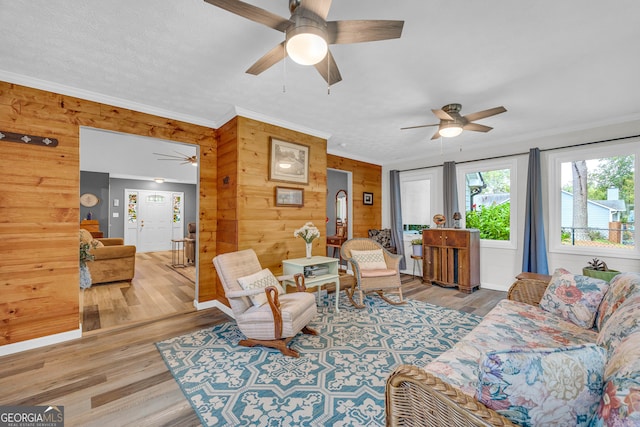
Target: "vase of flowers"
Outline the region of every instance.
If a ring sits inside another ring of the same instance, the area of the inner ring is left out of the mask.
[[[320,233],[317,227],[314,226],[312,222],[308,222],[302,227],[294,231],[294,237],[300,237],[305,241],[306,245],[306,258],[312,258],[312,244],[313,240],[320,237]]]
[[[91,287],[91,276],[88,267],[86,263],[94,260],[94,256],[90,252],[91,249],[96,247],[97,242],[94,241],[88,242],[86,238],[83,238],[83,234],[81,231],[80,235],[79,250],[80,272],[80,288],[84,290]]]

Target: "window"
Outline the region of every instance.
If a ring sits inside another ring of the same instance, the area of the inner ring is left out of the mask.
[[[412,234],[420,234],[420,230],[429,227],[433,215],[431,211],[432,203],[432,184],[434,181],[434,172],[416,171],[410,172],[403,172],[400,177],[402,218],[405,235]]]
[[[493,161],[461,166],[457,167],[459,205],[464,221],[464,227],[478,229],[482,240],[486,242],[499,242],[497,246],[508,244],[513,246],[516,234],[515,221],[515,198],[511,190],[516,188],[515,183],[515,159],[504,161]]]
[[[572,252],[596,255],[610,254],[623,256],[638,252],[635,229],[635,198],[637,190],[637,161],[639,150],[636,143],[593,148],[574,149],[570,152],[552,153],[549,156],[553,171],[550,187],[552,197],[550,237],[550,249],[563,252]]]

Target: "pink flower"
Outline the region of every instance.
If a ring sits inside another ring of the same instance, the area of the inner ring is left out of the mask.
[[[571,304],[578,302],[582,297],[582,292],[575,286],[559,286],[556,290],[556,294],[564,303]]]
[[[624,402],[628,407],[628,413],[630,414],[634,412],[640,412],[640,388],[635,388],[631,387],[629,394],[625,397]]]
[[[615,386],[612,382],[608,382],[603,393],[602,399],[598,409],[598,414],[601,418],[605,420],[609,418],[611,414],[612,410],[617,410],[621,405],[621,401],[616,395],[617,390]]]

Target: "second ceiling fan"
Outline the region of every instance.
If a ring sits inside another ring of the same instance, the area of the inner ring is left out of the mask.
[[[301,65],[314,65],[329,86],[343,80],[328,46],[332,44],[346,44],[399,38],[402,32],[404,21],[388,20],[358,20],[326,21],[332,0],[289,0],[290,18],[285,18],[250,4],[237,0],[204,0],[209,4],[219,7],[230,12],[284,33],[286,40],[276,46],[255,62],[246,72],[256,76],[288,56]]]
[[[467,130],[481,132],[488,132],[494,128],[473,122],[478,120],[506,112],[507,110],[502,106],[496,107],[462,116],[460,113],[462,106],[455,103],[443,106],[441,109],[432,109],[433,114],[440,119],[439,123],[406,127],[400,129],[403,130],[413,129],[434,126],[438,126],[438,130],[434,134],[431,139],[436,139],[440,137],[454,137],[459,135],[463,130]]]

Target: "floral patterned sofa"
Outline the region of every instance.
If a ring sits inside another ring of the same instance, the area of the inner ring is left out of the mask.
[[[526,273],[511,287],[508,298],[496,305],[470,333],[453,347],[425,366],[400,365],[388,378],[386,391],[387,425],[446,425],[601,426],[640,426],[640,273],[623,273],[613,278],[610,283],[557,269],[551,277]]]

